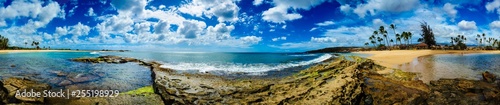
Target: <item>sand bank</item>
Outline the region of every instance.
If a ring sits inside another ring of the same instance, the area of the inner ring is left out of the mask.
[[[372,55],[367,58],[374,60],[379,64],[386,67],[390,67],[393,68],[401,64],[408,63],[421,56],[437,54],[459,54],[480,53],[500,53],[500,51],[473,51],[453,50],[393,50],[389,51],[372,51],[354,52],[357,53],[364,54],[368,54]]]

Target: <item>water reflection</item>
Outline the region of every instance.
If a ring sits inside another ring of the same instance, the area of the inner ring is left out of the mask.
[[[485,71],[489,71],[497,75],[500,75],[500,65],[495,62],[500,62],[500,54],[443,54],[441,55],[432,55],[419,57],[411,62],[397,66],[397,68],[410,72],[415,72],[420,73],[419,78],[426,83],[432,80],[437,80],[441,78],[457,78],[472,79],[477,80],[481,78],[481,73]]]

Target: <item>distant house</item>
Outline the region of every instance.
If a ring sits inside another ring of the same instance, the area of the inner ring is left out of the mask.
[[[417,44],[415,47],[419,49],[427,49],[428,45],[424,43],[419,43],[421,44]]]

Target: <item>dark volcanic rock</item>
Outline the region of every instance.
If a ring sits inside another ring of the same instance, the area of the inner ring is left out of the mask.
[[[8,93],[7,89],[4,88],[3,82],[0,81],[0,104],[6,104],[4,102],[8,101],[6,100],[7,98]]]
[[[496,79],[496,76],[492,74],[487,71],[482,73],[483,80],[489,83],[493,83]]]
[[[496,77],[488,72],[482,74],[485,81],[477,80],[453,79],[442,79],[426,84],[419,80],[414,79],[417,74],[395,70],[395,72],[386,74],[378,74],[376,70],[385,70],[386,68],[376,64],[371,60],[353,57],[353,61],[346,60],[342,57],[315,65],[292,76],[276,79],[256,79],[228,80],[221,77],[208,74],[191,74],[179,73],[171,69],[159,67],[162,64],[155,62],[146,62],[131,58],[124,58],[113,56],[104,56],[97,58],[90,58],[81,61],[92,62],[97,62],[120,63],[120,60],[131,62],[136,62],[141,65],[150,67],[152,71],[153,85],[154,92],[159,95],[165,104],[359,104],[363,105],[380,104],[384,105],[401,104],[432,104],[436,105],[449,104],[498,104],[500,101],[500,91],[498,87],[499,82],[495,83]],[[110,100],[105,100],[101,102],[105,104]],[[87,77],[89,76],[81,75],[75,77]],[[96,74],[89,74],[97,77]]]
[[[278,80],[257,79],[245,80],[226,80],[216,76],[200,74],[180,74],[167,70],[159,69],[157,64],[153,64],[155,82],[153,86],[157,93],[161,95],[166,104],[209,104],[213,103],[224,104],[308,104],[353,104],[360,103],[360,97],[362,93],[363,78],[361,70],[357,69],[362,64],[348,61],[343,60],[332,62],[329,64],[314,66],[308,69],[304,70],[296,76],[292,76]]]
[[[19,103],[23,102],[32,103],[44,103],[45,99],[44,97],[27,97],[15,96],[17,90],[18,91],[29,91],[33,90],[35,92],[41,92],[45,90],[49,90],[51,88],[49,85],[35,82],[30,80],[18,78],[9,78],[3,81],[3,87],[7,90],[8,94],[7,99],[3,101],[6,103]]]

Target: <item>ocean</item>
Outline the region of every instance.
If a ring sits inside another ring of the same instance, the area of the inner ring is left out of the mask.
[[[30,53],[6,53],[0,54],[0,79],[11,77],[25,78],[49,84],[55,89],[116,89],[122,91],[126,91],[150,85],[152,82],[150,69],[135,63],[115,64],[100,63],[98,64],[75,62],[69,60],[72,58],[89,57],[96,57],[106,55],[112,55],[137,58],[146,61],[154,61],[161,62],[163,68],[169,68],[183,72],[189,72],[212,73],[218,75],[227,75],[228,77],[237,78],[240,76],[271,76],[278,75],[283,76],[290,75],[308,67],[313,64],[321,62],[332,57],[332,54],[306,54],[284,53],[191,53],[172,53],[150,52],[32,52]],[[91,81],[85,81],[80,83],[62,84],[62,81],[70,80],[75,77],[88,76],[92,78]],[[59,76],[58,72],[64,74]]]
[[[432,80],[437,80],[441,78],[461,78],[477,80],[482,79],[481,73],[488,71],[496,75],[500,75],[500,64],[497,62],[500,62],[500,54],[440,54],[436,55],[432,55],[420,57],[407,64],[404,64],[398,67],[399,68],[405,71],[416,72],[420,73],[420,79],[427,83]]]

